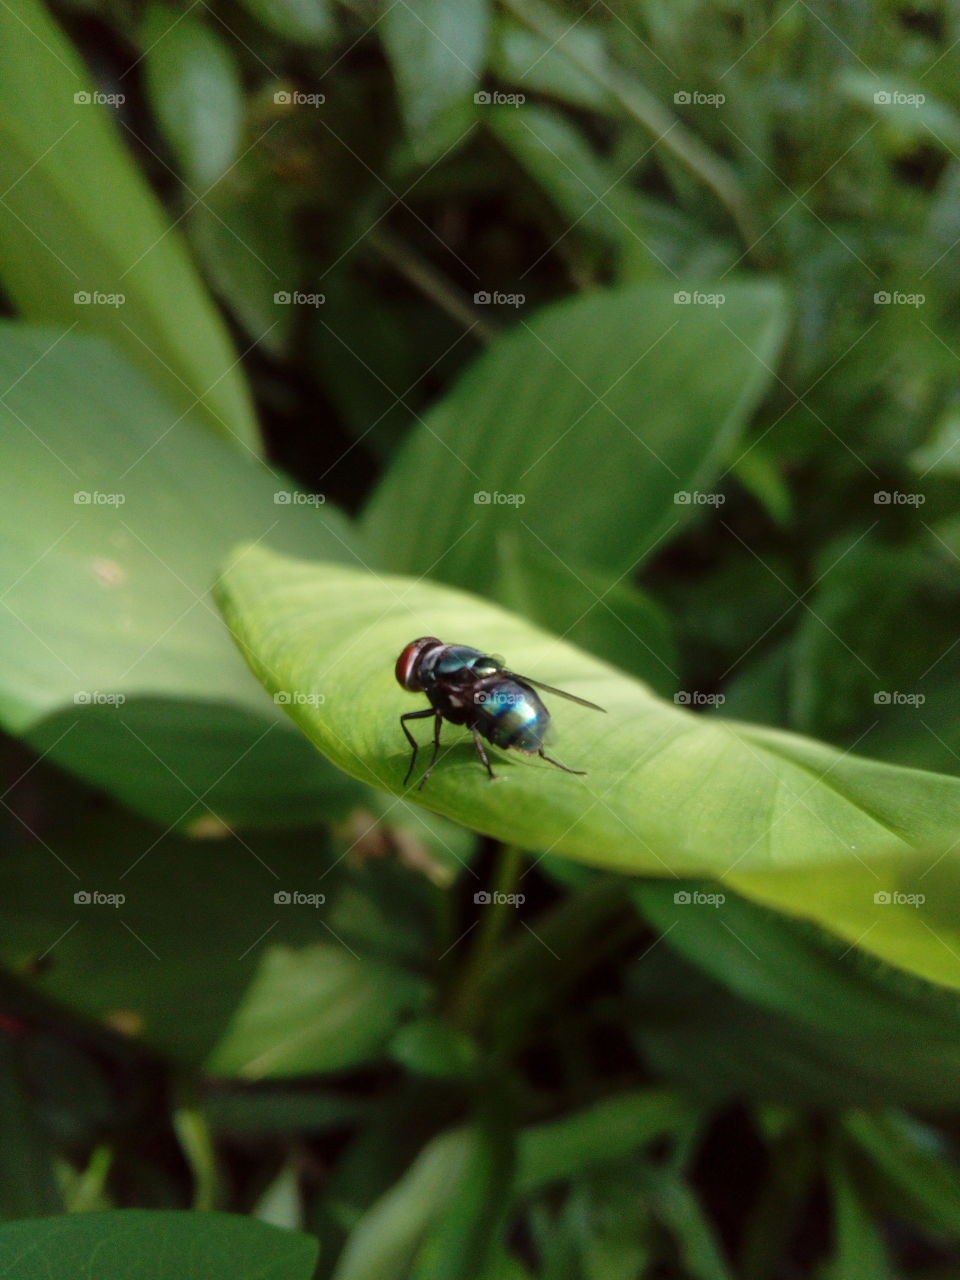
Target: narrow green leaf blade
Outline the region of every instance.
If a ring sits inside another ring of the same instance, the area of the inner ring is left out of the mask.
[[[246,447],[256,447],[258,437],[247,390],[225,329],[190,263],[177,227],[172,226],[119,140],[135,141],[116,120],[119,107],[94,100],[99,87],[38,0],[20,0],[16,6],[0,5],[0,191],[0,238],[5,250],[0,263],[0,279],[16,307],[30,320],[109,335],[183,413],[196,407],[197,418]],[[95,300],[97,295],[124,299],[115,304]]]

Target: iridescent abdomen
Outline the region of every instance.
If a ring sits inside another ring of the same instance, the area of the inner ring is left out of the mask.
[[[528,752],[537,752],[543,744],[550,718],[547,709],[533,690],[513,680],[493,678],[482,682],[474,698],[478,713],[476,727],[487,740],[500,747],[517,749]]]

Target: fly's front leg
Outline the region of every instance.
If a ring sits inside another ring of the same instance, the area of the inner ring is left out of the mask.
[[[440,745],[440,736],[442,724],[442,715],[438,710],[435,714],[434,741],[434,748],[432,758],[427,770],[417,789],[421,791],[432,772],[438,756]]]
[[[406,786],[414,768],[418,750],[418,744],[406,724],[406,720],[425,718],[435,714],[432,707],[426,709],[405,713],[400,716],[400,724],[412,748],[412,755],[403,786]]]

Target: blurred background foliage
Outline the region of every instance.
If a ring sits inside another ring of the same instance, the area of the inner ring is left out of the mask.
[[[674,885],[605,877],[540,857],[519,922],[477,913],[472,894],[511,865],[489,842],[347,779],[313,751],[247,674],[207,595],[217,569],[237,542],[262,540],[296,555],[428,575],[490,596],[672,695],[695,690],[729,715],[799,731],[879,759],[956,775],[960,752],[960,400],[960,13],[949,3],[561,0],[248,0],[185,4],[12,0],[0,8],[0,355],[2,746],[0,1214],[9,1219],[114,1208],[225,1209],[320,1237],[320,1277],[409,1277],[935,1280],[955,1276],[960,1236],[956,1109],[960,1100],[960,1006],[956,997],[730,894],[724,911],[674,912]],[[256,1247],[212,1236],[207,1276],[259,1274]],[[45,1244],[36,1274],[75,1274],[87,1243]],[[528,498],[520,510],[472,503],[485,485]],[[309,1277],[313,1258],[290,1237],[282,1275]],[[324,912],[274,899],[292,889],[326,895]],[[153,1277],[155,1240],[140,1218],[130,1228]],[[76,900],[91,890],[126,895],[122,910]]]

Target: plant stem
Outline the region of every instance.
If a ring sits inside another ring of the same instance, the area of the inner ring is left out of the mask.
[[[484,321],[479,319],[458,291],[437,271],[407,245],[381,227],[369,234],[369,239],[379,254],[417,289],[483,343],[488,344],[497,336],[496,330]]]
[[[524,853],[517,845],[501,846],[495,868],[492,901],[484,906],[478,932],[464,971],[464,975],[454,999],[453,1012],[455,1021],[460,1024],[472,1022],[472,1008],[485,981],[509,918],[509,913],[516,908],[506,900],[515,893]]]

